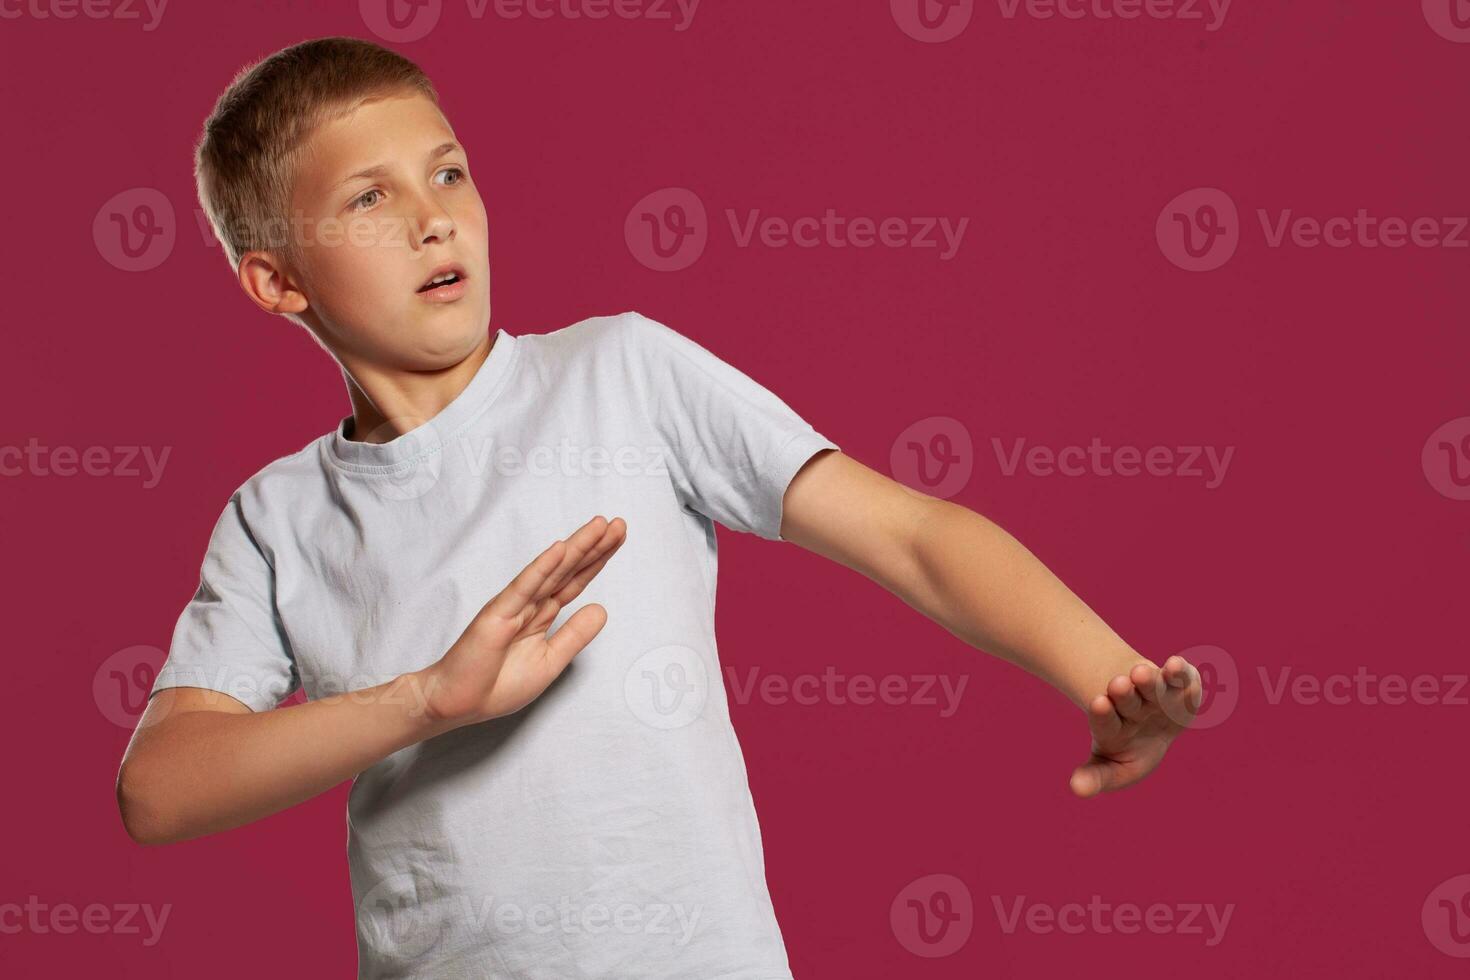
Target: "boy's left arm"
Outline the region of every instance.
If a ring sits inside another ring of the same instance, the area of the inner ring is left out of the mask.
[[[1053,685],[1087,714],[1093,740],[1091,758],[1073,772],[1069,786],[1077,796],[1088,797],[1134,784],[1158,765],[1169,745],[1197,713],[1202,693],[1198,669],[1175,654],[1160,667],[1136,652],[1014,537],[988,519],[960,505],[914,491],[834,449],[815,454],[794,477],[784,495],[780,537],[862,573],[965,642],[1019,666]]]

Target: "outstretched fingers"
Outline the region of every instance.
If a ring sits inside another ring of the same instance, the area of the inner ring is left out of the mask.
[[[545,655],[546,667],[553,676],[560,674],[571,660],[598,634],[607,621],[607,611],[600,605],[593,603],[580,608],[559,628],[547,639]]]
[[[1105,695],[1098,695],[1089,702],[1087,711],[1090,730],[1095,743],[1099,745],[1107,745],[1121,733],[1123,726],[1123,721],[1110,697]]]
[[[1129,679],[1148,708],[1157,708],[1160,704],[1166,688],[1162,674],[1158,667],[1151,663],[1141,663],[1134,666],[1129,674]]]
[[[1165,688],[1161,701],[1162,708],[1171,721],[1188,727],[1200,709],[1203,691],[1202,678],[1197,668],[1178,654],[1167,659],[1162,670]]]
[[[557,614],[583,590],[625,539],[626,523],[619,517],[610,522],[598,515],[567,539],[555,542],[522,571],[507,587],[483,608],[482,617],[511,628],[511,635],[544,630],[553,622]]]
[[[569,580],[618,545],[626,531],[626,523],[619,517],[609,522],[599,514],[568,538],[568,553],[547,587],[543,591],[543,595],[551,595],[563,589]]]
[[[1136,720],[1145,712],[1145,700],[1132,675],[1124,675],[1120,674],[1112,678],[1106,689],[1108,697],[1114,706],[1118,715],[1125,720]]]
[[[569,576],[587,559],[588,553],[596,547],[605,535],[608,523],[601,515],[597,515],[583,525],[565,539],[566,551],[557,567],[544,584],[537,598],[542,598],[557,591]]]
[[[551,597],[564,606],[574,600],[607,563],[621,546],[625,538],[623,531],[626,525],[621,528],[610,525],[601,542],[588,555],[584,563]]]
[[[490,619],[506,623],[517,623],[528,607],[539,601],[540,595],[548,580],[563,561],[567,545],[564,541],[556,540],[519,572],[506,587],[486,604],[483,611]]]
[[[536,603],[561,587],[567,577],[605,535],[607,524],[601,516],[597,516],[582,526],[567,539],[555,541],[531,562],[498,594],[485,607],[489,612],[507,619],[513,619],[522,614],[526,607]]]
[[[584,556],[579,567],[570,571],[555,588],[554,592],[541,598],[535,612],[524,628],[535,631],[549,627],[561,610],[572,602],[607,563],[625,540],[626,523],[619,518],[608,525],[602,537]]]
[[[1069,786],[1075,795],[1084,798],[1123,788],[1143,778],[1153,767],[1175,732],[1162,722],[1161,715],[1184,726],[1197,710],[1202,686],[1198,670],[1177,654],[1167,660],[1162,668],[1150,662],[1138,662],[1127,673],[1114,676],[1103,693],[1094,697],[1086,706],[1093,742],[1090,758],[1072,772]]]

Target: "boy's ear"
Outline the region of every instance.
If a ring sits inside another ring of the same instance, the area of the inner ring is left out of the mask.
[[[287,270],[274,254],[262,251],[250,251],[242,256],[239,268],[239,282],[242,289],[254,303],[267,312],[279,315],[296,314],[305,310],[309,304],[305,295],[296,288]]]

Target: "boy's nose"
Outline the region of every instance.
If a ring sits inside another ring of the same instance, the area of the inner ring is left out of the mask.
[[[436,208],[427,212],[420,218],[423,235],[421,242],[426,243],[436,240],[441,241],[448,241],[455,232],[455,225],[451,217],[441,209]]]

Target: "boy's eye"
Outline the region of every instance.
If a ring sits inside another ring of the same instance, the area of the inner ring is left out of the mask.
[[[351,202],[351,207],[357,211],[377,202],[371,195],[378,195],[382,192],[374,188],[361,194]],[[456,167],[451,167],[440,172],[438,176],[449,174],[457,175],[457,179],[448,183],[452,185],[461,183],[467,178],[462,168]]]

